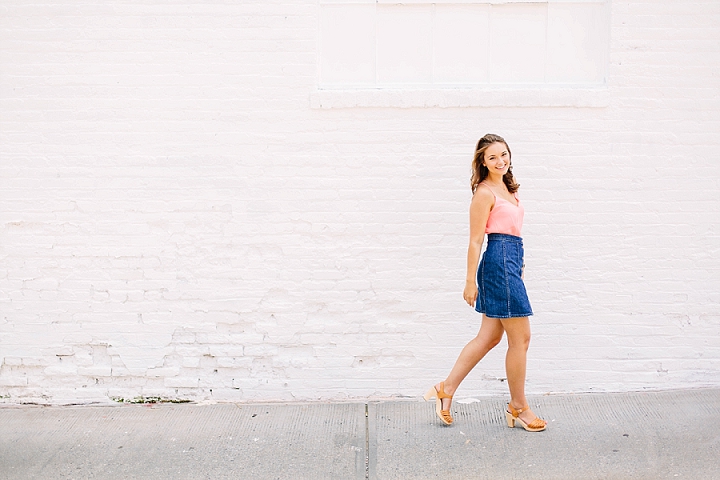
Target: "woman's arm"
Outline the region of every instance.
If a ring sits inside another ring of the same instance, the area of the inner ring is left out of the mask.
[[[477,270],[488,218],[494,203],[494,196],[488,188],[479,186],[472,198],[470,209],[470,237],[467,256],[467,269],[465,286],[463,294],[464,299],[470,306],[474,306],[477,298],[478,292],[476,281]]]

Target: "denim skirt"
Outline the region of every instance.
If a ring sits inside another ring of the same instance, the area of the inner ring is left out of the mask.
[[[524,254],[522,238],[506,234],[488,234],[488,243],[479,265],[477,274],[478,296],[475,307],[476,311],[482,313],[491,318],[502,318],[525,317],[533,314],[524,283],[521,277]]]

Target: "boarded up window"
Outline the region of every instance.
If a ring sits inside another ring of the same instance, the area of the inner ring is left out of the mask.
[[[609,41],[609,4],[605,1],[566,1],[481,3],[417,2],[400,4],[383,1],[364,1],[322,0],[320,6],[320,50],[319,63],[321,88],[374,88],[408,86],[433,87],[456,86],[531,85],[603,85],[606,81]]]

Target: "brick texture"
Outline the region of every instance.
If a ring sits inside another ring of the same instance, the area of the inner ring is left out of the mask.
[[[525,207],[526,281],[535,312],[527,386],[531,393],[613,391],[720,385],[720,74],[720,2],[612,1],[607,107],[313,108],[311,98],[317,88],[318,3],[314,1],[185,2],[139,1],[102,5],[7,0],[0,7],[0,400],[8,402],[73,403],[151,397],[213,401],[302,400],[417,396],[447,373],[464,343],[476,333],[481,318],[463,303],[470,163],[474,142],[487,131],[501,134],[509,141]],[[475,369],[457,395],[468,396],[505,392],[502,344]]]

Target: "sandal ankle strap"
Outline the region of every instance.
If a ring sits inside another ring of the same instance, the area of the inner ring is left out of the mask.
[[[437,397],[440,399],[448,398],[452,398],[453,396],[446,393],[445,394],[444,387],[444,382],[440,382],[440,390],[436,389],[437,393]]]
[[[527,405],[519,409],[515,409],[511,404],[508,404],[509,414],[510,412],[513,417],[518,417],[520,414],[529,409],[529,405]]]

